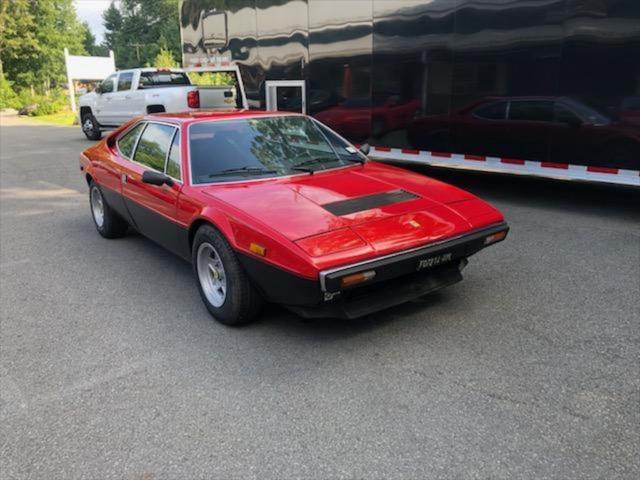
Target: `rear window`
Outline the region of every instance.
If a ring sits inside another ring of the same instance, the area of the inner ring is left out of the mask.
[[[140,78],[140,88],[149,88],[173,86],[178,86],[191,85],[188,77],[185,73],[179,72],[171,72],[167,71],[165,72],[142,72]]]

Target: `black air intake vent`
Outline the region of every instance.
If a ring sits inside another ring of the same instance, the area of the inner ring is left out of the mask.
[[[343,216],[388,205],[407,201],[419,198],[418,196],[403,190],[396,190],[339,201],[322,205],[323,208],[337,216]]]

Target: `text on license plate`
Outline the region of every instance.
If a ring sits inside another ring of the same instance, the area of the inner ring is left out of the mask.
[[[452,253],[447,253],[424,259],[418,260],[417,270],[420,270],[437,266],[447,262],[451,261],[452,257]]]

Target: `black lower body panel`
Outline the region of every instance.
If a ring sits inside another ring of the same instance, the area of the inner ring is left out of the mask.
[[[265,299],[273,303],[297,305],[313,305],[318,304],[322,301],[323,297],[318,281],[303,278],[270,265],[240,252],[236,252],[240,262],[249,276],[254,286],[258,289]]]
[[[486,238],[499,232],[506,234],[508,227],[505,223],[500,223],[450,240],[344,267],[322,272],[317,280],[303,278],[246,255],[238,253],[239,259],[253,283],[267,301],[283,305],[301,316],[309,318],[358,318],[409,301],[458,282],[462,280],[461,271],[467,263],[467,258],[487,246]],[[353,286],[341,287],[341,278],[362,272],[372,272],[376,273],[371,281]]]
[[[456,283],[462,280],[461,269],[466,263],[466,259],[459,262],[439,267],[431,270],[404,276],[392,283],[383,283],[344,292],[334,299],[321,305],[308,307],[302,306],[285,305],[288,309],[305,318],[333,318],[354,319],[405,303]]]

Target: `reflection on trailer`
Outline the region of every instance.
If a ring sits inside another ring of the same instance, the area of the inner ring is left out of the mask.
[[[239,65],[251,107],[308,112],[354,142],[371,142],[374,156],[466,168],[640,185],[640,2],[633,0],[459,0],[454,2],[446,0],[262,0],[228,0],[224,11],[217,0],[185,0],[180,4],[184,66],[203,64],[213,58],[230,60]]]

